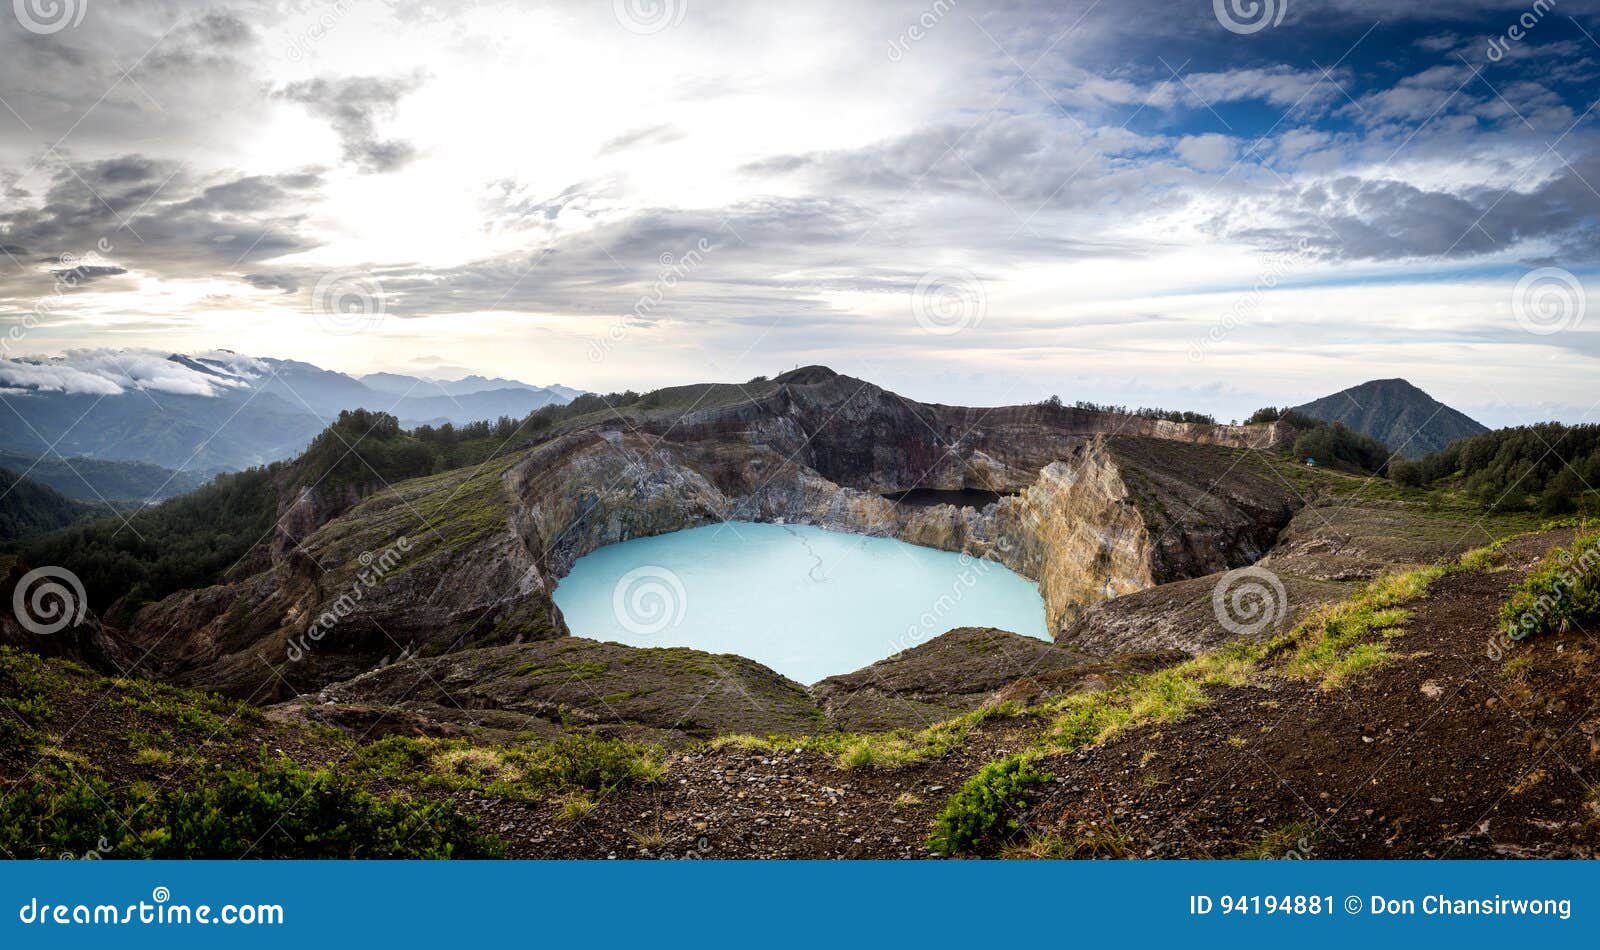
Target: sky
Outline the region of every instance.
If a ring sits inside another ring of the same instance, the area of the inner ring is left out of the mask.
[[[1372,378],[1404,377],[1489,425],[1600,419],[1600,257],[1599,4],[1579,0],[1405,4],[1364,0],[1136,0],[741,3],[688,0],[498,3],[343,0],[297,3],[16,0],[0,25],[0,356],[20,359],[111,347],[301,359],[344,372],[481,373],[601,391],[755,377],[818,362],[919,399],[980,406],[1060,398],[1193,409],[1239,419],[1260,405],[1299,403]]]

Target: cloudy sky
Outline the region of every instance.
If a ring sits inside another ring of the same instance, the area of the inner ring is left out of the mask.
[[[19,0],[0,16],[0,334],[9,357],[113,346],[298,358],[345,371],[478,372],[601,390],[753,376],[821,362],[920,398],[985,405],[1061,397],[1201,409],[1232,418],[1264,403],[1299,402],[1373,377],[1404,376],[1491,424],[1597,417],[1600,295],[1600,163],[1594,109],[1600,71],[1600,11],[1592,1],[1397,4],[1364,0],[1135,0],[738,3],[703,0],[596,0],[580,3],[193,3]]]

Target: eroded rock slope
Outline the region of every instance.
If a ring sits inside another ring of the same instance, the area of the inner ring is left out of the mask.
[[[1269,474],[1255,450],[1272,444],[1275,428],[1201,425],[1043,405],[978,409],[923,404],[819,367],[758,384],[664,390],[621,410],[576,420],[489,464],[398,483],[323,521],[300,505],[265,569],[227,584],[174,595],[139,612],[128,636],[168,677],[263,701],[309,692],[399,657],[556,638],[568,632],[550,596],[577,558],[607,544],[725,520],[794,523],[875,535],[991,558],[1040,583],[1051,627],[1062,630],[1090,605],[1164,581],[1221,571],[1260,558],[1300,504],[1297,494]],[[892,499],[915,489],[985,494],[985,505],[907,504]]]

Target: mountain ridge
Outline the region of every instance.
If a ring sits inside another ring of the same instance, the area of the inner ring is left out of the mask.
[[[1441,402],[1403,378],[1371,380],[1295,407],[1294,411],[1332,423],[1342,423],[1352,430],[1383,442],[1394,454],[1411,459],[1420,458],[1443,448],[1455,440],[1489,432],[1489,428]]]
[[[384,392],[350,375],[302,361],[251,357],[224,350],[192,354],[129,350],[76,351],[53,359],[24,358],[0,360],[0,396],[14,412],[0,414],[0,452],[37,459],[43,457],[151,464],[201,478],[293,457],[344,410],[365,409],[392,413],[406,426],[451,424],[457,426],[504,417],[520,419],[546,405],[568,403],[577,391],[472,375],[450,384],[435,384],[410,376],[415,393]]]

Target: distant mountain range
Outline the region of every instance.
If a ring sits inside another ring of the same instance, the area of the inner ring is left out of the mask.
[[[1370,381],[1297,407],[1296,411],[1330,422],[1340,422],[1355,431],[1376,438],[1402,457],[1416,459],[1439,450],[1455,440],[1488,432],[1488,428],[1460,412],[1441,403],[1403,378]]]
[[[0,360],[0,397],[11,411],[0,411],[0,451],[14,456],[3,463],[21,473],[40,458],[52,464],[43,471],[36,468],[29,477],[73,497],[95,497],[96,491],[113,500],[166,496],[166,474],[116,470],[64,464],[81,458],[107,463],[132,462],[160,466],[192,479],[250,467],[294,456],[342,410],[362,408],[392,413],[406,426],[449,423],[458,425],[505,416],[520,418],[545,405],[570,402],[578,390],[475,376],[449,382],[387,373],[358,378],[299,361],[255,358],[225,351],[189,355],[131,351],[78,351],[60,358]]]
[[[187,493],[205,482],[204,476],[190,472],[182,472],[146,462],[106,460],[82,457],[63,459],[55,455],[35,456],[0,450],[0,466],[78,501],[140,502],[157,501]]]

